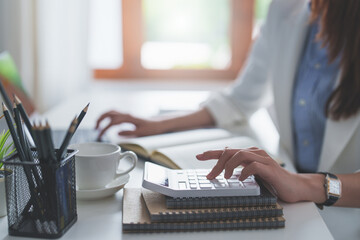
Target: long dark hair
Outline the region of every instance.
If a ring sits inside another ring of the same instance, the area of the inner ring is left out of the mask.
[[[327,101],[325,110],[326,116],[336,120],[347,119],[357,114],[360,109],[360,0],[312,0],[311,7],[312,10],[311,21],[315,21],[316,19],[320,19],[321,29],[317,37],[323,40],[323,46],[328,48],[329,58],[330,62],[334,61],[339,55],[341,74],[339,84],[332,93]]]

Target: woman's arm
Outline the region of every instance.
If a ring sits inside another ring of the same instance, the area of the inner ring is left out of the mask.
[[[118,124],[126,123],[130,123],[134,125],[134,130],[122,131],[117,134],[124,136],[145,136],[164,133],[166,132],[175,131],[211,126],[215,125],[214,120],[209,112],[206,108],[202,108],[194,112],[186,115],[171,117],[167,117],[160,119],[153,120],[149,119],[138,118],[129,114],[127,114],[115,111],[110,111],[105,113],[101,115],[97,121],[96,125],[96,129],[100,129],[102,122],[108,120],[108,123],[104,126],[102,126],[100,133],[98,137],[100,139],[103,134],[111,127]]]
[[[215,125],[215,122],[212,116],[206,108],[202,108],[190,114],[189,114],[181,116],[165,119],[161,121],[162,126],[162,130],[165,132],[174,131],[197,128],[213,126]]]
[[[342,186],[342,197],[334,204],[337,206],[356,207],[360,207],[360,172],[356,172],[358,173],[348,174],[340,174],[336,176],[341,180]]]
[[[198,160],[203,160],[218,159],[217,163],[208,175],[208,179],[213,179],[225,169],[225,178],[231,177],[234,169],[240,165],[244,166],[239,180],[243,180],[252,175],[256,175],[272,186],[281,200],[288,202],[310,201],[321,204],[325,202],[326,198],[326,192],[324,187],[325,177],[323,174],[302,174],[292,173],[284,169],[263,150],[256,148],[251,148],[247,149],[231,149],[208,151],[201,154],[197,155]],[[342,183],[342,197],[336,202],[335,206],[360,207],[360,173],[353,173],[355,174],[337,175]]]

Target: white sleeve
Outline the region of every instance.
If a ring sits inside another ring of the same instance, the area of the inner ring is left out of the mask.
[[[247,60],[242,70],[233,85],[220,92],[213,93],[203,104],[204,107],[209,110],[218,126],[223,127],[229,127],[240,124],[247,120],[250,115],[260,108],[270,105],[272,101],[271,84],[269,77],[270,68],[269,47],[270,35],[271,31],[270,26],[274,26],[273,21],[273,4],[271,4],[266,22],[253,45]]]

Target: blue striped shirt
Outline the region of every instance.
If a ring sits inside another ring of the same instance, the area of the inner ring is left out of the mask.
[[[297,169],[300,172],[316,172],[318,167],[326,124],[325,108],[326,102],[330,95],[333,89],[339,69],[339,60],[334,61],[333,63],[329,64],[327,48],[321,48],[322,42],[315,40],[317,34],[319,30],[319,22],[315,22],[310,26],[302,57],[299,66],[293,91],[292,112],[295,158]]]

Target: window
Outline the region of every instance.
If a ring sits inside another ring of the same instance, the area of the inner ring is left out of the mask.
[[[246,58],[248,49],[250,45],[254,20],[262,19],[265,14],[269,0],[257,0],[255,7],[254,0],[122,0],[121,4],[116,0],[103,1],[99,0],[92,0],[91,10],[97,8],[95,13],[90,12],[90,16],[97,13],[100,19],[105,17],[112,20],[104,23],[103,27],[97,27],[103,31],[105,25],[108,30],[112,27],[111,35],[97,32],[90,35],[91,50],[90,59],[96,59],[93,54],[104,55],[103,59],[91,61],[95,77],[101,79],[159,78],[202,79],[234,79]],[[117,45],[112,52],[109,48],[111,44],[109,38],[117,39]],[[105,9],[107,4],[112,1],[113,7],[103,11],[105,14],[100,15],[101,7]],[[97,48],[92,38],[100,37],[105,39],[99,42]],[[115,29],[114,23],[119,14],[123,16]],[[100,20],[92,21],[96,23],[91,25],[99,25]],[[256,14],[252,14],[256,8]]]

